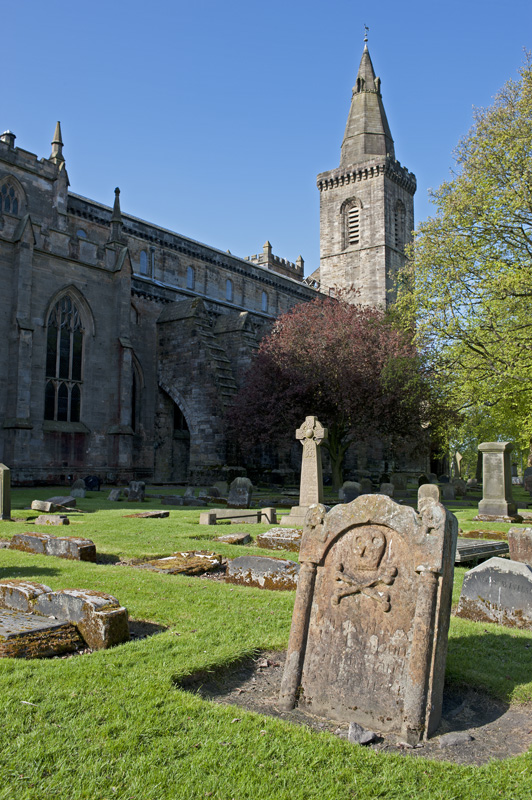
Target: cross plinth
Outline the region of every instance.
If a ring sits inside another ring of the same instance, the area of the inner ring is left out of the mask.
[[[310,505],[323,502],[323,486],[321,452],[317,449],[328,437],[327,429],[323,427],[315,416],[307,416],[304,422],[296,431],[295,436],[303,444],[299,506],[293,507],[288,517],[284,517],[281,521],[281,525],[303,526],[305,514]]]

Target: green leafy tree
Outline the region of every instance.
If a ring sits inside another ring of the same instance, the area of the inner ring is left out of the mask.
[[[532,84],[532,66],[529,58],[520,71],[519,80],[507,82],[490,108],[476,112],[474,126],[458,146],[456,153],[457,168],[455,176],[432,194],[438,213],[419,226],[410,260],[399,278],[397,311],[409,325],[415,327],[417,343],[430,353],[434,364],[447,386],[449,397],[471,435],[514,438],[523,446],[532,440]]]
[[[316,415],[328,429],[329,437],[325,445],[330,455],[334,487],[342,484],[342,466],[346,449],[354,442],[368,442],[374,437],[380,438],[391,451],[408,441],[427,444],[423,430],[431,403],[430,380],[419,353],[408,335],[394,327],[383,312],[354,305],[338,299],[318,298],[312,302],[300,304],[278,318],[270,334],[264,338],[229,415],[232,438],[238,442],[244,455],[257,443],[292,442],[295,429],[307,415]]]

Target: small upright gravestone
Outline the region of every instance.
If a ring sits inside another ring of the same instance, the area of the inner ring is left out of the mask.
[[[481,622],[492,622],[511,627],[532,629],[532,567],[525,563],[497,557],[493,557],[467,572],[463,584],[457,612],[458,616]]]
[[[360,483],[353,481],[347,481],[343,483],[342,490],[342,499],[344,503],[350,502],[358,497],[362,492],[362,488]]]
[[[299,558],[301,566],[279,702],[284,711],[293,708],[296,701],[312,713],[345,722],[355,721],[376,731],[398,733],[410,745],[431,734],[440,723],[457,531],[457,519],[430,496],[420,497],[420,514],[382,495],[361,496],[350,504],[336,506],[327,514],[323,504],[312,506],[307,514]]]
[[[131,502],[140,502],[144,501],[145,497],[145,483],[141,481],[130,481],[129,487],[128,500]]]
[[[247,478],[243,477],[237,477],[232,481],[229,491],[227,504],[229,508],[250,508],[251,503],[253,488],[251,481]]]
[[[323,486],[321,452],[318,448],[328,437],[328,433],[315,416],[307,416],[300,428],[296,430],[295,436],[303,445],[300,487],[299,505],[292,508],[288,516],[281,518],[281,525],[285,527],[303,527],[307,509],[313,504],[323,502]]]
[[[512,444],[507,442],[487,442],[479,445],[479,450],[483,455],[483,498],[478,505],[478,519],[485,521],[499,520],[504,521],[517,521],[517,507],[512,496],[512,489],[510,455],[513,448]]]
[[[5,464],[0,464],[0,520],[11,520],[11,493],[10,470]]]

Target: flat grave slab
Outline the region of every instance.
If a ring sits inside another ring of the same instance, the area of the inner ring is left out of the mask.
[[[293,552],[299,552],[302,536],[302,530],[295,528],[289,528],[275,527],[256,537],[256,542],[259,547],[272,550],[285,550]]]
[[[192,551],[184,552],[175,553],[170,556],[152,560],[139,565],[142,568],[169,574],[200,575],[213,570],[218,569],[222,566],[222,557],[212,552]]]
[[[226,577],[226,582],[273,590],[294,590],[297,586],[300,567],[298,563],[288,560],[256,556],[242,556],[228,562]]]
[[[79,537],[56,537],[49,534],[37,533],[18,533],[12,537],[9,549],[19,550],[25,552],[46,555],[75,560],[96,562],[96,548],[92,540]]]
[[[169,518],[169,511],[145,511],[147,512],[142,512],[124,515],[124,517],[129,518],[144,518],[148,519],[151,518],[155,519],[160,518]]]
[[[457,541],[457,545],[455,559],[455,564],[461,564],[466,563],[480,559],[485,559],[506,554],[509,552],[509,546],[507,542],[503,541],[477,540],[459,537]]]
[[[228,534],[216,537],[215,541],[224,542],[222,543],[237,545],[243,545],[247,544],[251,542],[251,537],[248,533],[240,532]]]
[[[60,621],[46,617],[13,609],[0,608],[0,657],[29,658],[38,658],[49,657],[74,651],[86,645],[77,630],[70,622]]]

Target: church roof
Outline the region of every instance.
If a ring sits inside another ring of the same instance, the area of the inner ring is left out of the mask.
[[[346,166],[363,162],[378,156],[384,156],[388,154],[394,158],[394,145],[384,108],[380,91],[380,78],[376,77],[367,44],[365,44],[355,84],[353,88],[351,105],[342,145],[340,166]]]

